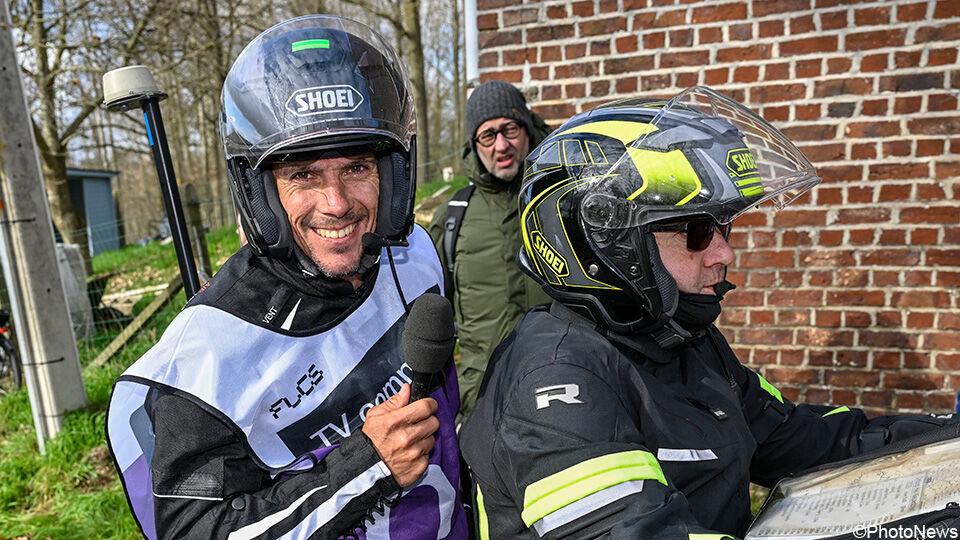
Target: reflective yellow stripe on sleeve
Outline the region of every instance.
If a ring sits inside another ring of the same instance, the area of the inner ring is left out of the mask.
[[[840,406],[822,415],[822,417],[826,417],[834,414],[846,412],[848,412],[851,410],[846,406]]]
[[[477,504],[478,522],[479,536],[480,540],[489,540],[489,524],[484,504],[482,492],[479,485],[477,485],[477,493],[476,500]]]
[[[645,451],[635,450],[606,455],[590,459],[553,474],[530,485],[524,490],[524,509],[521,515],[523,521],[528,527],[545,516],[587,496],[612,486],[628,481],[653,479],[667,485],[662,469],[653,454]]]
[[[783,403],[783,399],[780,391],[770,383],[761,375],[757,373],[761,387],[781,403]]]

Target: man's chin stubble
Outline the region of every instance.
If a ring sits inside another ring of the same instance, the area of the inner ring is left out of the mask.
[[[342,272],[332,272],[323,267],[324,266],[319,266],[320,271],[326,276],[331,278],[335,278],[342,279],[358,274],[360,270],[359,263],[356,266],[349,270]]]
[[[327,264],[320,261],[318,256],[311,249],[310,257],[317,266],[317,267],[325,276],[333,278],[344,278],[359,273],[360,267],[360,263],[362,256],[358,256],[356,262],[347,269],[342,271],[332,271]],[[350,246],[343,246],[345,247],[336,248],[330,251],[337,255],[348,252],[351,248]]]

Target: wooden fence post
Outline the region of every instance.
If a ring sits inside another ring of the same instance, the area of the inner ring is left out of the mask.
[[[201,215],[199,198],[195,186],[189,183],[183,186],[186,200],[185,209],[187,225],[190,237],[194,240],[194,252],[197,258],[197,263],[198,269],[204,280],[208,280],[212,274],[212,266],[210,262],[205,239],[206,229],[203,223]]]

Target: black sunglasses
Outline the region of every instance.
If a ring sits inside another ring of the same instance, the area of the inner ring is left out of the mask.
[[[701,251],[706,249],[711,243],[715,230],[718,230],[724,239],[728,241],[732,227],[732,223],[722,224],[718,224],[714,220],[706,219],[699,219],[681,223],[665,224],[653,224],[649,230],[652,232],[661,231],[669,231],[682,232],[686,234],[686,248],[692,251]]]
[[[489,147],[494,144],[498,135],[502,133],[507,139],[515,139],[519,136],[521,127],[518,123],[510,121],[495,130],[493,129],[486,129],[474,138],[474,142],[484,147]]]

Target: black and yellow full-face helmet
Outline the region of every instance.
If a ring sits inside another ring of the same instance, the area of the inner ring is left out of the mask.
[[[628,99],[602,105],[573,117],[529,154],[519,199],[524,246],[517,261],[554,298],[617,333],[666,333],[660,343],[676,343],[671,320],[679,300],[676,282],[663,266],[652,231],[664,223],[710,218],[720,225],[731,223],[738,215],[770,199],[781,208],[821,181],[812,165],[782,133],[741,104],[704,87],[692,87],[670,100]]]

